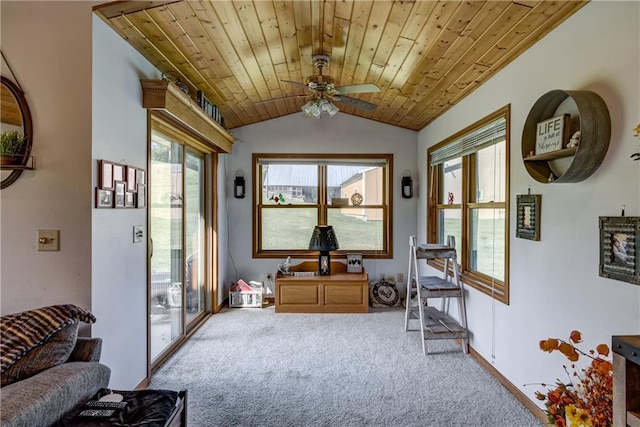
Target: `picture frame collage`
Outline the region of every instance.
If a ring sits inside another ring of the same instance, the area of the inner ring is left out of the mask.
[[[98,160],[98,184],[95,190],[95,208],[144,208],[146,205],[147,188],[146,179],[146,169],[113,162],[106,160]]]

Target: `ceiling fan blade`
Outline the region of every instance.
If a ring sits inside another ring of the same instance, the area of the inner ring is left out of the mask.
[[[335,88],[338,94],[364,93],[380,92],[380,88],[376,85],[372,83],[366,83],[364,84],[349,85]]]
[[[355,108],[361,109],[368,112],[371,112],[375,110],[377,106],[374,104],[354,98],[349,97],[340,95],[336,95],[332,97],[335,101],[343,103]]]
[[[272,99],[255,102],[254,104],[261,104],[278,101],[291,99],[306,98],[312,95],[292,95],[294,96],[289,96],[277,98],[272,98]]]
[[[294,81],[282,80],[282,82],[288,83],[299,87],[301,88],[308,89],[308,86],[305,84],[298,82]]]

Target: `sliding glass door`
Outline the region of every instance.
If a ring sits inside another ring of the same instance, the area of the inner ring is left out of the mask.
[[[163,132],[153,127],[151,138],[151,156],[149,178],[149,206],[150,258],[150,354],[152,363],[169,352],[185,334],[191,322],[203,317],[206,307],[206,259],[207,255],[206,234],[207,226],[205,196],[206,182],[205,175],[206,154],[182,141],[179,133]]]
[[[187,149],[185,167],[185,223],[186,272],[185,276],[186,290],[186,314],[188,323],[204,310],[205,294],[205,261],[204,257],[205,251],[205,203],[204,190],[205,186],[204,161],[204,155]]]

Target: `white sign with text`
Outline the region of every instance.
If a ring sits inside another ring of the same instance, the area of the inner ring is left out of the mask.
[[[538,123],[537,126],[536,147],[535,152],[536,155],[550,152],[562,149],[568,135],[568,128],[570,116],[569,114],[565,114]]]

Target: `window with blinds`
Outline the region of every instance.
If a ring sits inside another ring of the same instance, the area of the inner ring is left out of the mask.
[[[509,193],[509,146],[510,106],[506,106],[428,149],[429,178],[428,217],[427,225],[429,241],[444,243],[448,235],[455,236],[463,281],[505,303],[509,301],[508,261]],[[443,268],[441,263],[433,262],[436,266]]]

